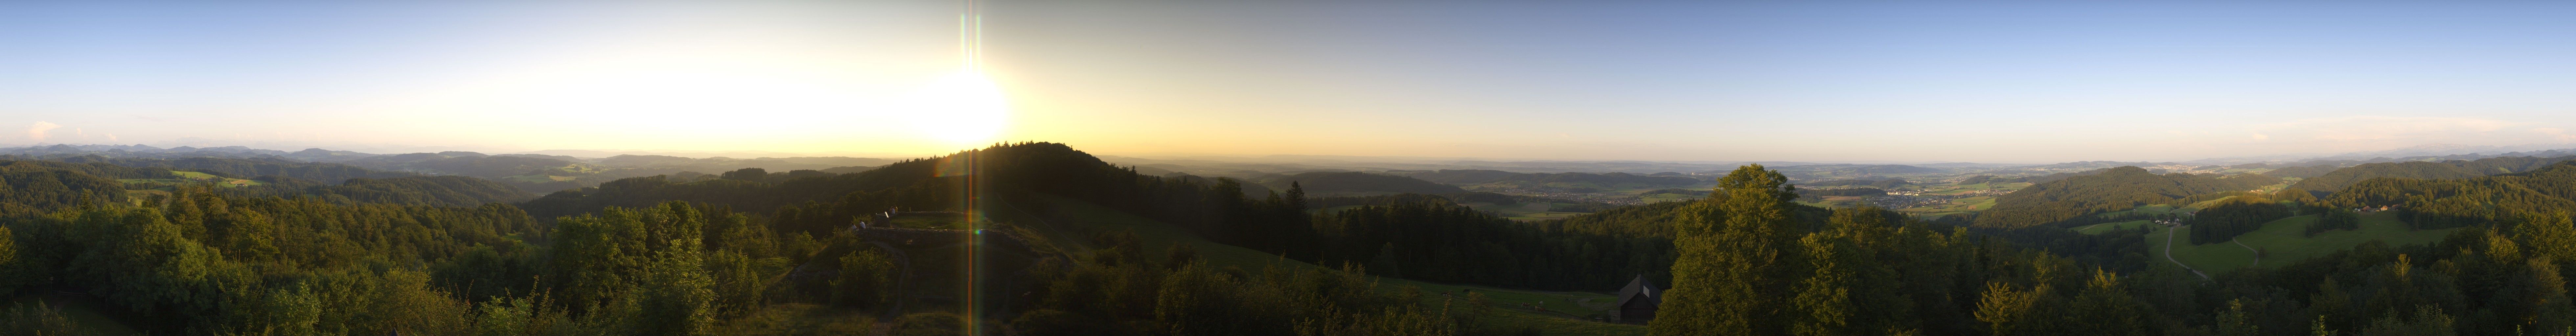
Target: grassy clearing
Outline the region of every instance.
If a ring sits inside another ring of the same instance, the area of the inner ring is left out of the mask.
[[[1694,201],[1705,198],[1707,196],[1696,195],[1674,194],[1656,194],[1641,196],[1640,199],[1647,203],[1654,203],[1678,201]]]
[[[2360,230],[2338,230],[2321,233],[2314,237],[2303,236],[2305,225],[2319,219],[2317,215],[2291,217],[2265,224],[2261,229],[2238,237],[2234,242],[2194,245],[2188,243],[2189,228],[2182,228],[2173,235],[2178,241],[2174,242],[2171,251],[2172,257],[2191,267],[2212,274],[2247,267],[2274,267],[2351,248],[2365,242],[2378,240],[2393,246],[2438,242],[2456,229],[2410,230],[2390,212],[2363,214]],[[2146,237],[2151,253],[2162,254],[2167,229],[2160,229]],[[2257,265],[2256,252],[2248,247],[2264,252]]]
[[[1560,203],[1525,202],[1508,205],[1502,205],[1485,202],[1471,202],[1459,204],[1478,210],[1495,212],[1504,218],[1521,221],[1534,221],[1566,218],[1588,213],[1548,211]]]
[[[2195,209],[2199,209],[2224,203],[2242,196],[2228,196],[2222,198],[2198,202],[2191,204],[2186,208]]]
[[[1978,191],[1997,190],[2008,191],[2017,190],[2033,185],[2030,183],[1988,183],[1957,185],[1938,185],[1926,186],[1926,194],[1935,195],[1954,195]]]
[[[537,183],[572,181],[579,178],[575,176],[537,175],[518,175],[499,178],[501,180],[508,182]]]
[[[2410,230],[2399,220],[2394,212],[2362,214],[2360,230],[2337,230],[2320,233],[2314,237],[2303,237],[2305,226],[2320,219],[2319,215],[2299,216],[2268,223],[2261,229],[2239,237],[2238,241],[2247,245],[2262,249],[2266,252],[2262,264],[2266,266],[2285,265],[2292,261],[2321,256],[2337,251],[2345,250],[2371,240],[2380,240],[2392,246],[2415,244],[2428,244],[2440,241],[2458,228],[2429,230]]]
[[[2214,244],[2193,245],[2189,243],[2190,227],[2162,228],[2150,233],[2146,238],[2151,254],[2167,253],[2167,237],[2176,240],[2170,243],[2170,258],[2191,268],[2214,274],[2254,265],[2256,256],[2256,252],[2232,243],[2223,242]]]
[[[1613,295],[1604,293],[1532,291],[1431,283],[1392,278],[1378,278],[1381,291],[1401,291],[1409,287],[1420,289],[1427,303],[1438,305],[1444,299],[1440,293],[1460,293],[1466,290],[1482,293],[1497,306],[1494,322],[1533,325],[1549,335],[1645,335],[1645,326],[1597,322],[1565,316],[1508,308],[1528,304],[1578,316],[1606,313],[1610,307]],[[1032,195],[1014,200],[1020,202],[1045,202],[1070,211],[1083,221],[1082,225],[1108,231],[1134,231],[1146,251],[1163,251],[1173,244],[1189,244],[1198,249],[1200,256],[1213,267],[1231,266],[1249,270],[1260,270],[1271,267],[1286,269],[1315,268],[1319,266],[1249,249],[1204,240],[1175,226],[1074,200],[1044,195]]]
[[[1902,212],[1921,214],[1937,214],[1973,212],[1991,209],[1995,201],[1993,196],[1974,196],[1955,199],[1951,203],[1934,206],[1898,209]]]
[[[267,183],[259,181],[243,179],[224,178],[201,172],[179,171],[172,171],[173,178],[157,179],[119,179],[118,181],[128,184],[149,183],[180,184],[197,184],[206,183],[228,187],[251,186],[266,185]]]
[[[2115,230],[2120,230],[2131,229],[2147,225],[2151,225],[2151,222],[2146,220],[2106,223],[2073,228],[2071,229],[2083,234],[2099,234],[2111,232]]]
[[[1928,196],[1958,196],[1985,193],[1981,195],[1953,198],[1949,203],[1923,207],[1896,209],[1898,211],[1922,218],[1936,218],[1943,215],[1978,212],[1993,209],[1997,195],[1993,192],[2006,192],[2029,187],[2032,183],[1980,183],[1964,185],[1937,184],[1931,185],[1914,185],[1920,188],[1920,194]]]
[[[915,215],[907,215],[893,218],[888,224],[890,227],[928,229],[962,229],[963,216]]]
[[[823,305],[799,303],[769,305],[746,316],[725,321],[715,328],[716,334],[723,335],[858,335],[872,333],[876,318],[863,312],[832,308]]]
[[[2169,205],[2159,204],[2141,206],[2128,210],[2109,212],[2096,215],[2105,218],[2134,214],[2162,215],[2186,210],[2184,209],[2179,209]]]

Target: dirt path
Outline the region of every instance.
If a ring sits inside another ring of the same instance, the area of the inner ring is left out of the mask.
[[[2206,280],[2215,280],[2200,271],[2180,262],[2171,255],[2172,244],[2175,238],[2175,233],[2185,227],[2179,226],[2168,230],[2168,235],[2164,255],[2172,262],[2179,266],[2183,267]]]
[[[2249,267],[2259,266],[2260,259],[2262,255],[2261,251],[2246,245],[2242,244],[2239,240],[2231,239],[2231,243],[2238,245],[2247,249],[2250,251],[2255,252],[2255,257],[2252,263]]]

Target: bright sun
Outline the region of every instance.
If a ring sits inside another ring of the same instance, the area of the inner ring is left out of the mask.
[[[1008,119],[1007,101],[996,84],[979,71],[970,67],[964,68],[939,78],[912,96],[905,113],[911,116],[915,129],[927,137],[955,145],[971,145],[991,140],[1002,130]]]

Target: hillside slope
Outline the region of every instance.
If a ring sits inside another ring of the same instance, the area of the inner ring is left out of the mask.
[[[2180,173],[2159,175],[2134,166],[2124,166],[2110,169],[2094,175],[2071,176],[2063,180],[2041,183],[1998,197],[1994,208],[1977,218],[1975,224],[1981,227],[2016,228],[2046,224],[2092,214],[2130,209],[2142,205],[2166,203],[2189,196],[2227,191],[2242,191],[2278,183],[2280,179],[2257,174],[2222,175]]]
[[[2323,195],[2338,191],[2361,181],[2376,178],[2441,179],[2464,179],[2492,175],[2525,172],[2559,162],[2567,161],[2576,157],[2500,157],[2467,161],[2370,163],[2344,168],[2302,180],[2292,187]]]
[[[1286,190],[1293,183],[1301,185],[1307,193],[1317,195],[1340,194],[1384,193],[1450,194],[1466,192],[1461,188],[1408,177],[1354,172],[1311,172],[1262,180],[1258,182],[1273,189]]]

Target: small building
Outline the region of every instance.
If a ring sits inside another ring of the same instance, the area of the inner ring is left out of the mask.
[[[1641,274],[1636,277],[1620,291],[1612,316],[1615,321],[1622,323],[1644,324],[1653,319],[1660,304],[1660,298],[1663,290],[1651,284]]]

